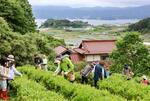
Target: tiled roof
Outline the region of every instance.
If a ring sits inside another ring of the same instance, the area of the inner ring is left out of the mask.
[[[79,47],[79,48],[74,49],[75,51],[81,54],[100,54],[111,53],[115,47],[115,40],[83,40]]]
[[[82,49],[78,48],[74,48],[74,51],[78,53],[82,54],[86,53],[86,51]]]
[[[67,51],[68,49],[63,46],[59,46],[54,49],[56,54],[59,55]]]

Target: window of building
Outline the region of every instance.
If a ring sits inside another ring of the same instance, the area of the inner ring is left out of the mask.
[[[106,56],[101,56],[101,60],[109,60],[109,56],[105,55]]]

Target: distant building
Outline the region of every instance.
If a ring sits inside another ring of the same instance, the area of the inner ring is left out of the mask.
[[[72,49],[75,51],[71,54],[72,56],[73,58],[74,56],[73,61],[76,63],[83,60],[89,62],[94,61],[109,60],[109,54],[112,53],[113,49],[116,47],[115,44],[115,40],[83,40],[79,46],[80,47]]]
[[[56,58],[58,56],[62,56],[68,54],[66,55],[70,55],[71,54],[71,50],[70,50],[64,46],[59,46],[54,49],[54,50],[56,54]]]
[[[115,41],[116,40],[84,40],[80,43],[79,47],[75,48],[72,50],[69,49],[64,47],[65,46],[59,46],[55,48],[55,52],[57,55],[58,56],[68,54],[73,62],[73,63],[77,63],[81,61],[91,62],[94,61],[109,61],[109,54],[112,53],[113,49],[116,48]]]

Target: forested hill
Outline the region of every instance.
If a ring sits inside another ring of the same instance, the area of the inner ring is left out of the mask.
[[[89,8],[91,7],[78,8],[74,8],[62,6],[33,6],[33,12],[34,16],[38,19],[42,19],[55,18],[61,19],[68,18],[72,19],[75,18],[81,18],[98,19],[142,19],[148,17],[150,17],[150,5],[145,5],[147,6],[135,7],[120,8],[112,7],[97,7]]]
[[[91,26],[87,23],[89,22],[75,21],[70,21],[65,19],[63,20],[47,19],[49,20],[47,20],[39,27],[44,28],[50,27],[53,28],[61,28],[68,27],[77,28],[81,28],[89,26]]]
[[[150,33],[150,17],[145,19],[144,19],[134,24],[131,24],[129,27],[129,31],[138,31],[144,33]]]

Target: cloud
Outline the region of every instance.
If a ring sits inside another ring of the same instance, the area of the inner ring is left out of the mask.
[[[122,7],[133,6],[137,6],[146,5],[150,4],[150,0],[29,0],[30,4],[33,5],[51,5],[60,6],[64,6],[79,7],[92,7],[96,6],[107,7]]]

